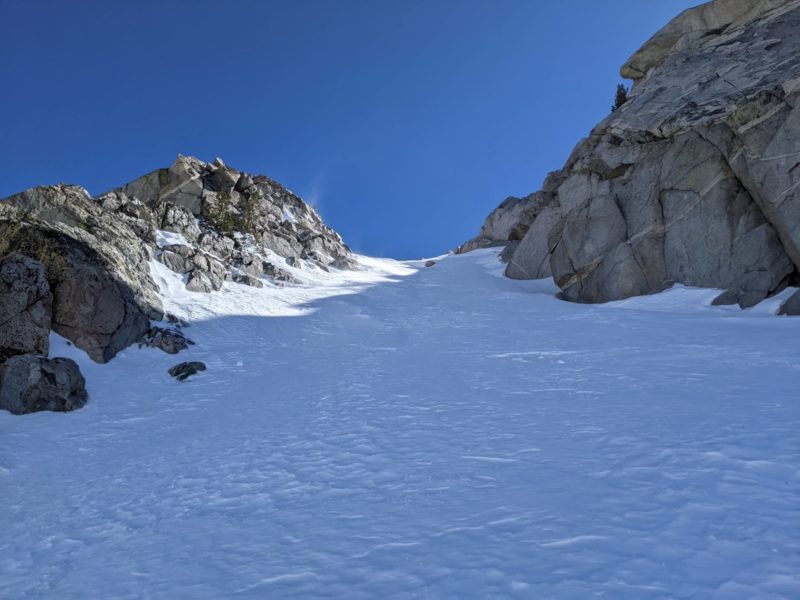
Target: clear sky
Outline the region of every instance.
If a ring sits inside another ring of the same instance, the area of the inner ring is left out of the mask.
[[[577,141],[608,113],[622,62],[659,28],[697,0],[189,0],[85,0],[0,0],[0,198],[35,185],[60,182],[79,183],[96,194],[172,162],[179,152],[209,161],[218,155],[235,168],[270,176],[311,202],[355,250],[369,254],[409,259],[442,253],[476,234],[485,216],[508,195],[525,195],[537,189],[547,172],[560,167]]]

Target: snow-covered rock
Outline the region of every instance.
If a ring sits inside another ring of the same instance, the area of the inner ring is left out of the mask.
[[[148,207],[153,214],[160,230],[180,234],[187,243],[216,258],[228,268],[236,269],[254,253],[264,254],[269,251],[285,260],[310,260],[322,266],[347,269],[353,265],[350,250],[335,231],[326,226],[315,210],[278,183],[266,177],[239,172],[220,161],[207,163],[193,157],[179,156],[171,167],[147,174],[110,193],[134,198]],[[245,236],[253,242],[248,249],[242,242]],[[212,281],[211,289],[219,289]],[[205,270],[205,279],[212,279]]]

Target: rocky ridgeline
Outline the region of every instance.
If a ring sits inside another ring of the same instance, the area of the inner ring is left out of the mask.
[[[509,198],[489,215],[478,236],[458,250],[463,251],[505,243],[506,276],[522,280],[553,276],[568,301],[601,302],[657,292],[675,284],[726,289],[714,302],[749,307],[791,285],[800,285],[800,8],[799,0],[716,0],[682,13],[654,36],[621,69],[622,76],[634,80],[631,98],[578,143],[563,169],[547,176],[542,190],[524,198]],[[781,309],[786,314],[800,314],[800,292],[788,300]]]
[[[0,201],[0,408],[20,413],[38,410],[69,410],[84,405],[87,395],[77,365],[69,359],[47,359],[51,329],[67,339],[97,362],[108,362],[121,350],[136,342],[175,354],[190,344],[177,319],[165,314],[156,285],[150,276],[149,262],[154,258],[184,277],[187,290],[207,293],[221,289],[224,281],[258,287],[296,282],[286,267],[320,269],[351,269],[357,264],[339,235],[324,224],[315,210],[273,180],[236,171],[218,159],[211,164],[181,155],[170,168],[157,170],[122,187],[93,198],[80,186],[64,185],[36,187]],[[167,318],[169,325],[152,325]]]
[[[149,231],[162,230],[183,236],[179,243],[153,238],[147,241],[158,245],[157,258],[172,270],[188,275],[187,290],[204,292],[219,290],[226,279],[260,288],[265,277],[274,282],[294,282],[292,277],[282,266],[299,267],[306,263],[321,268],[349,269],[355,265],[349,249],[335,231],[325,225],[315,210],[279,184],[263,176],[254,176],[231,169],[218,159],[210,164],[191,157],[179,157],[170,168],[157,170],[101,197],[100,201],[109,210],[126,209],[135,198],[138,208],[133,209],[148,224]]]

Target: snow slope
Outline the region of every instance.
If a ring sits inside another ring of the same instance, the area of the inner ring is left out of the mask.
[[[295,272],[309,285],[258,290],[229,284],[220,294],[185,293],[172,273],[153,265],[170,309],[192,321],[186,331],[198,344],[175,358],[151,349],[129,348],[108,365],[97,365],[56,337],[53,352],[77,359],[89,382],[91,403],[73,414],[0,415],[0,598],[99,598],[454,598],[800,598],[800,319],[771,317],[772,304],[745,311],[707,307],[715,292],[677,288],[663,294],[600,306],[573,305],[554,299],[552,281],[520,282],[501,278],[495,249],[444,258],[434,267],[363,258],[360,273]],[[165,371],[178,361],[205,360],[208,371],[182,384],[170,379]]]

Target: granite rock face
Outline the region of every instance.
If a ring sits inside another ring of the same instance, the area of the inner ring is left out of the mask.
[[[480,235],[489,234],[493,243],[511,243],[506,275],[523,279],[553,276],[565,299],[580,302],[600,302],[656,292],[676,283],[727,290],[717,301],[749,306],[797,281],[800,257],[800,0],[716,0],[682,13],[647,42],[622,68],[622,75],[635,80],[630,99],[595,128],[574,150],[563,169],[549,176],[542,191],[527,198],[524,211],[519,202],[503,203],[488,219]]]
[[[0,260],[0,364],[12,356],[20,354],[36,354],[47,355],[49,348],[49,334],[51,326],[53,298],[46,277],[45,267],[39,262],[22,255],[12,254]]]

